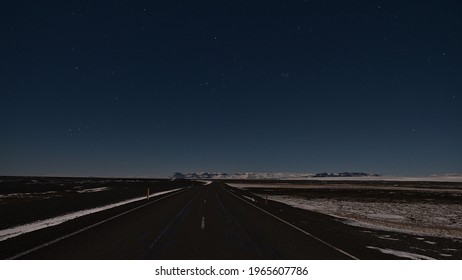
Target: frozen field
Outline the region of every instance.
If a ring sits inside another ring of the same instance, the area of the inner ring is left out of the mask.
[[[462,188],[461,183],[447,183],[429,182],[423,183],[410,181],[408,182],[391,182],[384,184],[353,184],[315,184],[267,184],[263,183],[249,184],[228,184],[234,187],[245,189],[261,197],[268,195],[268,199],[280,202],[295,207],[325,214],[338,218],[343,222],[352,225],[365,228],[393,231],[413,234],[462,239]]]

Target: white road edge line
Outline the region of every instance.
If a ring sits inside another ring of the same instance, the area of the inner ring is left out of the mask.
[[[68,221],[88,215],[135,202],[141,201],[146,199],[146,197],[142,196],[111,203],[90,208],[79,210],[72,212],[66,213],[53,217],[47,218],[42,220],[38,220],[4,229],[0,229],[0,241],[8,239],[45,228],[61,224]],[[156,192],[148,196],[153,198],[173,192],[180,190],[182,188],[177,188],[166,191]]]
[[[267,211],[257,206],[238,196],[225,188],[226,191],[239,199],[252,206],[271,216],[280,221],[303,233],[318,241],[331,248],[355,260],[359,260],[360,259],[340,249],[321,239],[296,226],[286,221]]]
[[[160,198],[126,211],[106,219],[76,231],[53,240],[30,249],[15,255],[6,260],[12,260],[17,259],[23,256],[36,251],[53,244],[83,232],[90,229],[107,222],[122,216],[139,209],[158,201],[179,193],[186,191],[190,187],[185,187],[187,188],[172,193]]]

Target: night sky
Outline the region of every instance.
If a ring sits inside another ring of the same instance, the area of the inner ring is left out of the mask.
[[[336,172],[349,171],[372,172],[387,175],[430,175],[462,172],[462,2],[455,0],[424,1],[420,0],[364,1],[327,0],[253,1],[14,1],[0,1],[0,175],[121,176],[170,176],[174,171],[245,172]]]

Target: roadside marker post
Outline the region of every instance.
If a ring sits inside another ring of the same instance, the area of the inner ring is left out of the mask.
[[[149,200],[150,190],[150,188],[147,188],[147,195],[146,199]]]
[[[268,202],[268,194],[266,194],[265,199],[265,206],[267,206]]]

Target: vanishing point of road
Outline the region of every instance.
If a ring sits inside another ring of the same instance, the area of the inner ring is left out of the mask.
[[[262,206],[258,206],[255,201],[218,182],[205,185],[197,185],[147,201],[140,205],[88,226],[17,254],[12,258],[35,259],[355,259],[356,257],[265,210]]]

